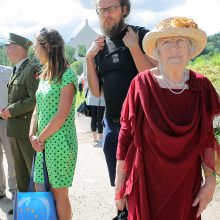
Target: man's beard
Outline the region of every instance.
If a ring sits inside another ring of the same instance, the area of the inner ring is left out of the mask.
[[[119,23],[112,25],[114,26],[109,27],[105,27],[103,23],[101,25],[101,30],[103,34],[109,37],[114,37],[118,35],[123,29],[124,25],[124,19],[122,18],[119,22]]]

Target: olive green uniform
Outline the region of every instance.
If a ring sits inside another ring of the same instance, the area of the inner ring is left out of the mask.
[[[12,148],[12,152],[14,160],[18,190],[23,192],[27,191],[29,182],[32,162],[33,154],[33,149],[29,140],[29,130],[31,117],[36,103],[35,96],[39,81],[36,77],[38,73],[38,67],[36,63],[32,62],[28,59],[25,59],[17,71],[12,75],[8,84],[8,107],[11,116],[8,120],[7,131],[7,135],[9,136]]]

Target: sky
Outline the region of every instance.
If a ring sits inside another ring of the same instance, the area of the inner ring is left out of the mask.
[[[8,38],[8,34],[11,32],[27,37],[33,41],[35,36],[43,27],[49,27],[57,29],[61,33],[67,43],[73,37],[84,27],[86,18],[88,19],[89,25],[98,33],[100,33],[98,20],[92,0],[14,0],[0,0],[0,36],[2,36],[4,40]],[[143,26],[151,30],[160,20],[170,16],[187,16],[193,18],[196,23],[209,35],[210,35],[220,32],[220,27],[219,23],[220,19],[220,0],[139,0],[131,0],[131,13],[125,22],[129,24]]]

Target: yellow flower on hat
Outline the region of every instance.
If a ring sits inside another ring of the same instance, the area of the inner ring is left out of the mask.
[[[184,37],[191,40],[194,44],[195,48],[191,55],[191,59],[192,58],[200,54],[205,47],[207,42],[207,36],[205,32],[203,30],[199,29],[197,23],[196,24],[192,18],[182,17],[174,16],[176,17],[170,17],[163,20],[157,25],[156,25],[154,29],[147,33],[144,38],[142,43],[145,53],[154,58],[154,49],[156,48],[158,39],[162,38],[179,36]]]

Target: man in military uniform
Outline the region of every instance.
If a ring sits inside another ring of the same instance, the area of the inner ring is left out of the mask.
[[[27,56],[29,47],[33,44],[30,40],[16,34],[10,32],[10,37],[8,42],[6,44],[6,52],[12,64],[14,65],[13,72],[8,84],[8,104],[2,112],[2,117],[6,120],[8,120],[7,130],[7,134],[9,137],[12,149],[12,152],[14,160],[15,168],[18,190],[24,192],[28,190],[28,186],[30,177],[31,168],[33,156],[33,149],[29,140],[29,130],[30,122],[33,110],[36,102],[35,98],[35,94],[38,87],[38,80],[37,78],[39,70],[36,62],[32,62]]]

